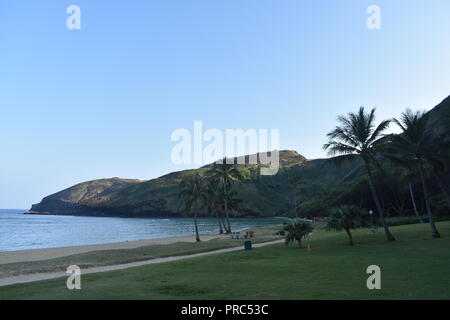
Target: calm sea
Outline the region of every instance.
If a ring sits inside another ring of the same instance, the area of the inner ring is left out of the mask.
[[[10,210],[0,209],[0,251],[7,251],[68,246],[139,240],[165,237],[191,235],[195,233],[192,218],[167,219],[135,218],[95,217],[85,217],[46,215],[28,215],[22,214],[27,210]],[[271,218],[257,218],[253,219],[231,219],[232,229],[237,230],[253,227],[280,224],[282,220]],[[200,233],[218,232],[217,220],[210,218],[201,218],[199,222]]]

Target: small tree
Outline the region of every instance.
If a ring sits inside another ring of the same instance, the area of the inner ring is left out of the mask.
[[[301,240],[314,230],[314,228],[312,223],[308,221],[301,219],[291,219],[288,224],[284,227],[284,231],[286,231],[287,232],[285,238],[285,244],[287,245],[292,242],[297,241],[298,241],[299,247],[302,248]]]
[[[348,236],[349,242],[350,245],[354,245],[353,238],[351,232],[351,230],[356,228],[362,225],[362,221],[361,217],[362,209],[356,206],[343,206],[334,209],[327,224],[327,229],[333,229],[337,231],[345,230]]]

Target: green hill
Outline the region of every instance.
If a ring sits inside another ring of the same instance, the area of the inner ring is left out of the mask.
[[[85,182],[76,185],[46,197],[38,204],[33,205],[31,209],[32,212],[44,212],[66,214],[81,214],[87,209],[83,207],[92,200],[110,196],[112,194],[124,189],[142,182],[141,180],[123,179],[115,177],[110,179],[102,179]]]
[[[359,161],[350,162],[338,167],[329,164],[326,159],[309,160],[295,151],[289,150],[280,151],[280,169],[277,175],[271,176],[260,176],[259,171],[261,165],[239,165],[245,179],[241,182],[235,184],[234,188],[242,199],[243,206],[241,211],[234,215],[247,216],[279,216],[294,215],[294,190],[288,181],[290,176],[300,176],[304,183],[302,187],[307,193],[302,204],[303,214],[318,216],[327,214],[326,210],[337,201],[345,202],[345,198],[361,199],[360,205],[364,207],[373,206],[365,179],[364,169]],[[174,217],[183,215],[176,200],[178,184],[187,175],[195,171],[203,175],[209,169],[209,165],[197,169],[173,172],[158,178],[146,181],[121,179],[117,178],[96,180],[82,183],[47,197],[30,209],[34,212],[46,212],[58,214],[136,217]],[[431,110],[432,121],[436,121],[450,110],[450,96],[440,104]],[[391,199],[386,195],[387,201],[393,202],[392,206],[404,207],[406,200],[402,199],[403,205],[395,203],[400,199]],[[387,192],[392,183],[388,181],[378,187],[383,192]]]
[[[36,212],[45,212],[57,214],[109,216],[138,217],[169,217],[181,216],[179,205],[176,200],[179,181],[196,170],[203,175],[208,169],[210,165],[194,170],[187,170],[171,173],[158,178],[146,181],[120,179],[116,178],[96,180],[82,183],[44,198],[39,204],[33,205],[31,211]],[[242,182],[237,183],[234,187],[243,201],[243,207],[239,215],[244,216],[274,216],[290,214],[292,203],[292,188],[288,182],[289,176],[299,174],[305,180],[305,184],[309,190],[320,190],[323,186],[339,184],[358,172],[358,165],[350,163],[343,167],[337,168],[326,163],[326,159],[308,160],[295,151],[284,150],[280,152],[280,170],[276,176],[260,176],[259,171],[261,165],[239,165],[244,177]]]

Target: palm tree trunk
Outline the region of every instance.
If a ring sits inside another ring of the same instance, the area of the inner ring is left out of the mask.
[[[219,226],[220,234],[223,234],[223,230],[222,225],[220,218],[219,212],[217,210],[217,213],[216,213]]]
[[[226,233],[226,226],[222,213],[219,213],[220,221],[222,228]]]
[[[413,189],[412,185],[410,182],[409,187],[410,195],[414,210],[415,214],[417,217],[420,223],[423,224],[423,221],[419,214],[416,204]]]
[[[201,241],[200,239],[198,227],[197,218],[197,214],[195,211],[194,216],[195,231],[196,233],[196,242],[200,242]]]
[[[373,184],[372,172],[368,163],[366,159],[365,163],[368,174],[369,186],[378,211],[380,215],[380,219],[384,229],[388,241],[395,241],[394,237],[391,233],[385,220],[383,207],[382,208],[375,188]]]
[[[227,230],[227,228],[224,220],[222,216],[221,218],[221,222],[223,226],[224,231],[226,232]]]
[[[298,239],[299,247],[302,248],[301,238]]]
[[[226,233],[231,233],[231,229],[229,217],[227,205],[227,200],[225,200],[224,205],[225,214],[227,223]]]
[[[428,196],[428,191],[425,179],[423,164],[422,160],[419,157],[418,163],[419,161],[419,167],[422,183],[424,196],[425,200],[426,208],[432,233],[432,237],[435,238],[440,238],[440,235],[435,225],[433,218],[430,204]]]
[[[354,244],[352,236],[350,229],[345,229],[346,232],[348,236],[349,240],[349,245],[353,246]]]
[[[224,180],[224,208],[226,220],[227,222],[226,233],[229,234],[231,233],[231,229],[228,212],[228,206],[226,196],[227,198],[227,191],[226,186],[227,184],[225,178]]]

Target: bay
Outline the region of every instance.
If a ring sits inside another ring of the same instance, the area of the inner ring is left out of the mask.
[[[164,219],[142,218],[93,217],[51,215],[24,215],[25,210],[0,209],[0,251],[10,251],[32,249],[60,247],[118,242],[191,235],[195,233],[192,218],[176,218]],[[232,229],[236,231],[248,228],[280,224],[283,220],[275,218],[235,218],[231,220]],[[200,233],[218,232],[219,228],[216,218],[199,218],[199,229]]]

